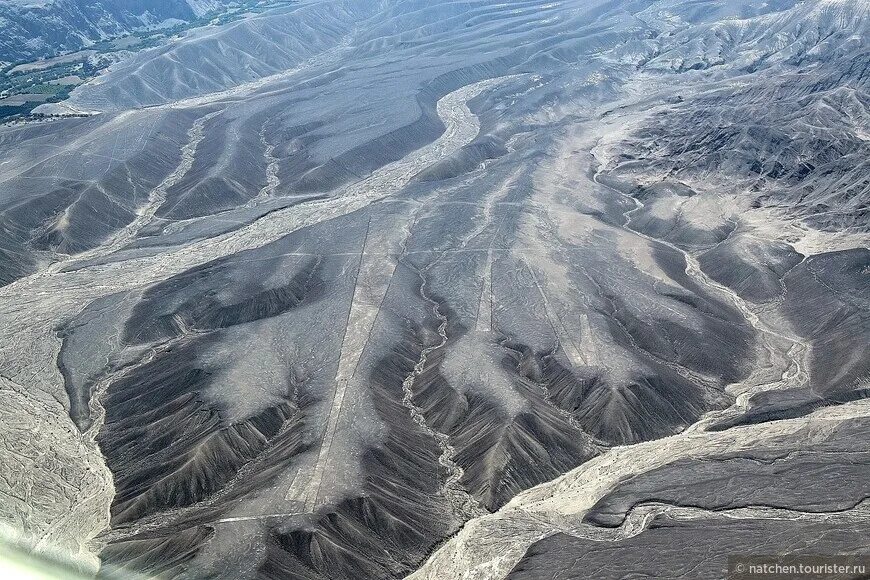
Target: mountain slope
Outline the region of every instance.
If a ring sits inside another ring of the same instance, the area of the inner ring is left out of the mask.
[[[0,0],[0,26],[3,30],[0,40],[0,63],[24,62],[76,50],[105,39],[125,35],[140,29],[193,20],[228,3],[221,0],[45,0],[41,1],[19,0]]]

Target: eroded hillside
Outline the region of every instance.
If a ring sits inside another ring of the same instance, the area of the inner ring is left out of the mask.
[[[14,539],[40,552],[73,559],[81,569],[187,578],[542,578],[621,558],[613,576],[632,569],[654,548],[653,575],[693,568],[718,578],[725,563],[683,547],[685,536],[722,538],[731,552],[777,551],[770,538],[786,529],[805,551],[859,552],[863,547],[830,534],[866,524],[866,424],[870,368],[870,235],[868,231],[868,4],[861,2],[565,1],[561,2],[312,1],[281,5],[231,23],[200,29],[127,59],[46,111],[87,115],[0,128],[0,427],[4,439],[1,518]]]

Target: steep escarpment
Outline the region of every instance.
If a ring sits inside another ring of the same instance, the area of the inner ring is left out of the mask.
[[[855,549],[840,532],[866,524],[863,429],[867,413],[867,344],[866,6],[855,2],[580,2],[314,2],[266,4],[137,54],[44,111],[80,115],[0,126],[0,391],[4,436],[1,519],[20,532],[16,541],[35,550],[71,553],[83,570],[177,578],[485,578],[586,573],[589,565],[612,563],[618,574],[692,570],[723,575],[708,553],[683,547],[687,538],[716,536],[733,551],[782,550],[779,538],[806,547]]]

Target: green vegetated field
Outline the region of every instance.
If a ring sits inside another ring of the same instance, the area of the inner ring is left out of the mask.
[[[88,47],[71,53],[51,55],[39,61],[11,63],[0,69],[0,122],[24,120],[30,117],[42,117],[32,113],[42,103],[55,103],[65,101],[75,87],[95,77],[111,65],[131,53],[154,47],[189,30],[206,26],[218,26],[276,6],[295,3],[285,0],[246,1],[241,2],[220,12],[214,12],[197,19],[167,27],[144,30],[131,34],[103,40]],[[49,95],[44,97],[23,100],[23,95]]]

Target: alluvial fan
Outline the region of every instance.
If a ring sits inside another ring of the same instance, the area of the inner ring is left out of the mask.
[[[229,4],[217,1],[92,3],[73,14],[62,0],[34,3],[0,0],[0,20],[56,19],[57,35],[40,35],[45,54],[0,41],[0,62],[13,63],[111,41],[126,33],[178,25],[151,46],[132,51],[61,101],[37,107],[35,115],[0,125],[0,463],[0,532],[15,546],[106,577],[367,579],[587,577],[723,577],[729,554],[860,554],[869,520],[870,444],[865,436],[870,414],[870,10],[867,1],[561,0],[554,1],[264,0]]]

